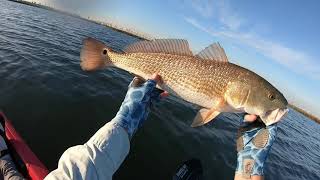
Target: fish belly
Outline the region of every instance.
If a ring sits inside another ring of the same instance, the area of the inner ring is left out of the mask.
[[[219,98],[213,98],[201,93],[197,92],[192,89],[182,87],[173,83],[170,82],[159,86],[163,89],[169,92],[169,94],[176,96],[185,100],[189,102],[193,103],[202,107],[208,108],[212,108],[217,100]]]

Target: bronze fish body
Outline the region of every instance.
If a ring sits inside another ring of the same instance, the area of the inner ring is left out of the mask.
[[[229,62],[223,49],[219,44],[215,43],[211,45],[196,55],[193,55],[189,48],[187,41],[183,40],[167,40],[141,41],[128,46],[122,54],[114,51],[99,41],[92,38],[86,38],[83,43],[83,47],[81,53],[81,66],[83,70],[90,71],[99,69],[110,66],[114,66],[122,69],[142,77],[146,79],[155,73],[161,75],[163,82],[160,87],[168,92],[185,100],[203,107],[199,112],[195,118],[191,126],[197,126],[202,125],[212,120],[221,112],[244,112],[259,115],[266,125],[272,124],[280,120],[287,111],[287,100],[278,90],[267,81],[255,73],[242,67]]]

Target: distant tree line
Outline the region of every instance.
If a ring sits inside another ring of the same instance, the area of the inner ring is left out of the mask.
[[[317,117],[302,109],[294,105],[290,104],[289,103],[289,107],[290,107],[295,110],[302,114],[310,119],[315,121],[316,122],[320,124],[320,118]]]

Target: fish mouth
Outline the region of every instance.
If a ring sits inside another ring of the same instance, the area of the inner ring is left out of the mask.
[[[277,109],[268,111],[262,115],[260,115],[261,120],[265,123],[266,126],[268,126],[280,121],[288,112],[290,110],[287,108],[279,108]]]

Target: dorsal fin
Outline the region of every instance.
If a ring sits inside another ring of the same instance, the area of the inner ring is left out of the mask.
[[[130,45],[125,48],[124,52],[129,53],[163,53],[180,55],[193,56],[193,55],[189,48],[188,42],[187,40],[179,39],[155,39],[157,40],[149,41],[140,41]]]
[[[214,43],[212,44],[204,49],[205,50],[200,51],[196,56],[202,59],[212,60],[224,62],[228,62],[228,59],[223,48],[221,47],[219,43]]]

